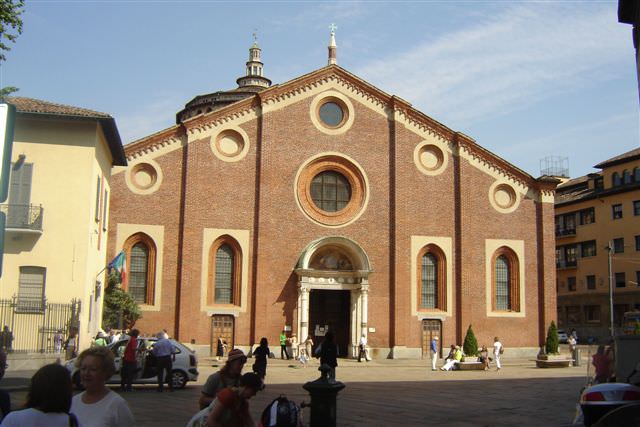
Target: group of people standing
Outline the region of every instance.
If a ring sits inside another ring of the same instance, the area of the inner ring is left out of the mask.
[[[496,365],[496,370],[500,370],[502,366],[500,358],[504,351],[504,347],[497,336],[495,337],[493,347],[493,359],[489,354],[487,347],[483,345],[480,350],[478,355],[471,355],[472,358],[477,358],[477,361],[484,364],[484,370],[490,370],[490,361],[495,361]],[[461,346],[455,344],[451,344],[449,353],[445,359],[445,362],[440,369],[446,371],[454,369],[465,357],[463,352]],[[431,364],[431,371],[437,371],[438,349],[439,336],[434,336],[430,342]],[[466,355],[467,359],[470,355]]]

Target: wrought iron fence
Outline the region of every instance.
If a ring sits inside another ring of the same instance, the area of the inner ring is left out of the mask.
[[[45,299],[38,301],[37,305],[25,310],[25,301],[21,301],[17,296],[10,299],[0,299],[0,343],[7,351],[16,352],[31,352],[54,353],[54,336],[60,329],[64,336],[68,336],[69,328],[79,326],[80,300],[74,299],[69,303],[49,303]]]
[[[0,205],[0,210],[6,214],[6,221],[5,228],[11,229],[34,230],[42,231],[43,214],[43,210],[42,206],[31,205],[4,204]]]

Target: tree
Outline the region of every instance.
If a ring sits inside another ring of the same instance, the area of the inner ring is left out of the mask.
[[[0,0],[0,63],[6,60],[5,52],[11,50],[10,44],[15,42],[18,36],[22,33],[23,25],[21,17],[24,10],[24,0]],[[10,86],[0,89],[0,98],[18,90],[19,89],[15,87]]]
[[[478,355],[478,345],[477,340],[473,331],[471,325],[469,325],[464,341],[463,346],[464,355],[468,356],[473,357]]]
[[[133,327],[136,321],[143,316],[137,304],[131,296],[131,295],[120,288],[121,279],[117,271],[113,270],[108,277],[107,287],[105,291],[103,314],[103,328],[113,328],[124,329]]]
[[[546,354],[558,354],[559,340],[558,333],[556,325],[554,321],[552,321],[548,329],[546,340],[545,349]]]

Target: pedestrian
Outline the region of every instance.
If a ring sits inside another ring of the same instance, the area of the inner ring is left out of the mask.
[[[1,427],[30,427],[34,426],[63,427],[78,427],[78,420],[70,411],[72,396],[72,384],[69,372],[64,366],[57,364],[49,364],[40,368],[31,378],[25,406],[26,409],[10,412],[2,421]]]
[[[127,427],[135,424],[133,415],[126,401],[118,394],[106,387],[106,382],[115,372],[114,356],[112,351],[105,347],[92,347],[81,352],[76,362],[80,375],[80,379],[85,391],[74,396],[71,405],[71,412],[76,415],[82,427]]]
[[[94,347],[95,346],[103,347],[107,345],[106,337],[104,333],[101,330],[96,336],[94,343]]]
[[[369,362],[369,359],[367,353],[367,347],[366,349],[367,343],[367,339],[365,334],[362,334],[361,339],[360,337],[359,344],[358,360],[359,364],[364,356],[365,361]]]
[[[569,352],[570,350],[571,357],[573,361],[573,365],[575,366],[577,362],[576,361],[575,353],[577,346],[577,341],[574,335],[572,334],[573,335],[569,335],[568,340]]]
[[[287,360],[291,359],[287,351],[287,341],[288,341],[285,330],[282,330],[282,331],[279,337],[280,344],[281,350],[281,359],[283,359],[286,357]]]
[[[77,333],[78,331],[76,327],[70,327],[67,340],[64,342],[65,356],[65,360],[69,360],[77,356]]]
[[[173,392],[172,374],[173,350],[173,344],[164,336],[166,335],[162,330],[156,334],[157,340],[151,350],[156,359],[157,365],[157,371],[158,387],[157,391],[162,393],[165,380],[166,380],[170,392]],[[166,378],[164,375],[166,372]]]
[[[488,354],[488,350],[486,346],[482,345],[480,352],[479,361],[484,364],[484,369],[485,371],[489,370],[490,366],[490,363],[491,359]]]
[[[223,341],[222,337],[218,337],[216,349],[216,360],[220,361],[220,358],[224,356],[224,351],[226,346],[224,341]]]
[[[137,370],[137,366],[138,342],[137,337],[139,336],[139,332],[136,328],[130,331],[129,340],[125,348],[124,354],[122,358],[121,377],[121,391],[132,391],[132,383]]]
[[[436,365],[438,357],[438,342],[439,338],[438,336],[434,336],[431,341],[430,346],[431,357],[432,365],[432,371],[436,371],[437,369]]]
[[[605,351],[605,345],[599,345],[596,354],[593,355],[592,359],[592,363],[595,369],[594,380],[595,384],[605,383],[609,381],[610,375],[610,362],[608,357]]]
[[[455,365],[458,365],[461,361],[463,357],[463,353],[459,345],[455,345],[454,348],[455,352],[453,357],[452,359],[448,359],[447,361],[440,369],[444,371],[448,371],[454,369]]]
[[[202,390],[199,402],[200,409],[207,407],[215,398],[217,392],[226,387],[235,387],[239,386],[240,382],[241,373],[247,358],[240,349],[234,349],[229,352],[227,361],[223,367],[217,372],[209,376]]]
[[[64,337],[61,329],[58,329],[53,338],[54,346],[54,350],[56,354],[60,354],[61,352],[64,339]]]
[[[268,341],[266,337],[262,337],[259,346],[254,350],[253,355],[255,361],[252,367],[254,372],[264,381],[266,374],[267,362],[270,352],[268,345]]]
[[[14,339],[14,337],[11,331],[7,325],[5,325],[0,333],[0,342],[1,348],[6,351],[4,352],[10,353],[12,350],[12,342]]]
[[[0,421],[10,412],[11,408],[11,401],[10,396],[8,392],[0,388]],[[0,349],[0,380],[4,377],[5,371],[7,367],[7,356],[4,350]]]
[[[216,403],[212,409],[207,419],[207,427],[220,427],[253,426],[255,425],[250,413],[248,400],[254,396],[264,388],[262,381],[255,373],[246,373],[241,378],[239,387],[232,387],[226,388],[217,393],[216,398]]]
[[[496,370],[499,371],[501,368],[501,364],[500,357],[502,353],[503,355],[504,349],[503,344],[499,341],[499,337],[495,336],[494,339],[493,350],[495,361],[497,368]]]
[[[314,343],[310,334],[304,342],[305,349],[307,357],[310,361],[313,356],[313,347]]]
[[[336,374],[335,368],[338,366],[337,360],[338,352],[337,346],[334,340],[334,334],[331,330],[325,334],[325,338],[321,345],[320,356],[320,365],[324,364],[328,365],[331,369],[329,372],[329,380],[335,382]]]
[[[288,339],[291,350],[291,354],[290,352],[291,358],[292,358],[296,359],[298,355],[298,344],[297,337],[294,333],[289,340]]]

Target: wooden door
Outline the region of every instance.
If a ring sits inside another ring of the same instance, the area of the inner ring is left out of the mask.
[[[430,344],[434,336],[439,336],[438,349],[439,357],[442,357],[442,343],[441,324],[440,320],[426,319],[422,321],[422,357],[430,358]]]
[[[210,347],[211,355],[216,355],[216,350],[218,338],[221,338],[227,345],[224,356],[226,356],[230,350],[234,349],[234,317],[230,315],[213,315],[211,318],[211,340]]]

